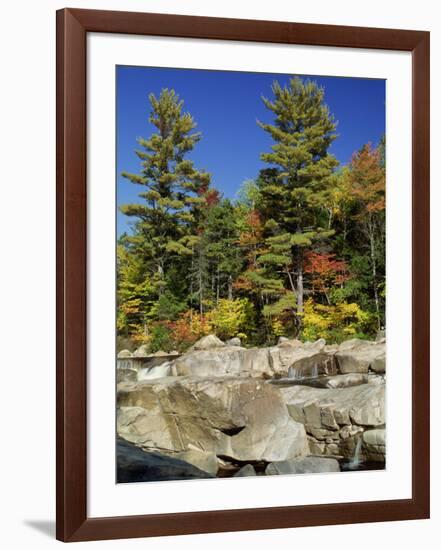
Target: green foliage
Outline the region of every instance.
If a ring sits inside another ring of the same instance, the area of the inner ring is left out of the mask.
[[[156,284],[155,277],[150,278],[146,277],[143,260],[138,255],[133,253],[126,245],[124,235],[117,247],[117,264],[118,276],[117,281],[118,285],[117,290],[117,328],[120,334],[141,333],[148,313],[153,304],[156,297],[157,288]]]
[[[141,161],[141,170],[139,174],[122,173],[131,182],[147,189],[140,193],[141,203],[123,205],[120,210],[128,216],[136,218],[135,230],[131,243],[136,252],[149,262],[151,270],[163,280],[167,270],[175,255],[182,256],[192,256],[193,249],[188,237],[193,234],[199,220],[205,202],[204,195],[207,191],[210,183],[210,175],[206,172],[196,170],[192,161],[185,158],[201,138],[201,134],[195,131],[196,123],[190,114],[183,112],[183,103],[174,90],[163,89],[158,99],[153,93],[149,95],[151,107],[149,122],[158,130],[147,139],[138,138],[140,148],[136,152]]]
[[[163,321],[168,320],[175,320],[181,312],[182,313],[185,309],[187,305],[183,302],[179,301],[177,297],[169,290],[166,290],[157,300],[152,307],[149,313],[149,317],[159,320]]]
[[[141,343],[147,343],[150,351],[185,351],[204,335],[215,333],[222,339],[240,336],[246,345],[271,345],[280,335],[311,340],[321,338],[337,342],[349,337],[372,337],[385,321],[385,138],[376,149],[368,143],[355,153],[350,164],[341,168],[329,149],[336,137],[336,123],[325,102],[324,90],[314,82],[295,77],[285,86],[273,83],[271,98],[262,98],[272,120],[257,123],[273,139],[272,148],[259,156],[268,165],[253,178],[242,182],[235,201],[226,199],[212,186],[210,174],[196,168],[188,156],[202,138],[193,117],[183,109],[183,103],[174,90],[163,89],[158,97],[151,93],[149,121],[153,128],[150,138],[139,138],[136,152],[141,164],[138,174],[122,173],[140,190],[138,202],[121,206],[122,212],[134,220],[132,231],[119,239],[117,253],[117,317],[118,345],[132,349]]]
[[[245,298],[238,298],[236,299],[221,299],[216,306],[207,316],[208,321],[216,334],[222,339],[227,339],[241,334],[242,338],[245,336],[250,320],[252,314],[249,301]]]
[[[254,210],[259,203],[260,199],[260,192],[259,187],[255,180],[251,179],[246,179],[248,180],[243,181],[237,193],[238,201],[244,206],[248,209]]]
[[[149,351],[152,353],[159,351],[163,351],[167,352],[173,350],[172,334],[170,328],[164,324],[160,323],[156,323],[151,327],[151,331],[148,338]]]
[[[326,195],[332,184],[334,171],[339,162],[327,151],[336,136],[335,132],[336,124],[324,101],[324,90],[311,81],[293,77],[287,86],[281,87],[277,81],[272,85],[273,99],[263,98],[265,106],[272,112],[274,119],[273,124],[260,122],[259,125],[275,140],[270,152],[261,154],[261,159],[273,166],[261,171],[257,181],[259,189],[259,205],[267,232],[272,233],[267,239],[268,250],[259,259],[259,263],[280,267],[271,271],[270,280],[274,283],[276,276],[282,281],[285,289],[296,294],[296,308],[294,312],[297,334],[301,333],[304,295],[303,280],[304,250],[312,247],[315,242],[331,237],[334,233],[323,216]]]
[[[295,294],[291,293],[284,293],[277,301],[271,304],[268,304],[263,307],[263,315],[269,317],[280,317],[285,313],[290,311],[294,311],[296,307],[296,298]]]
[[[262,171],[258,179],[263,209],[267,219],[276,219],[283,230],[292,234],[303,232],[302,228],[308,227],[315,228],[317,224],[314,210],[321,205],[317,203],[317,195],[330,186],[330,178],[338,163],[334,156],[328,153],[328,148],[336,137],[335,130],[336,124],[324,101],[324,90],[309,80],[303,81],[299,78],[292,78],[288,86],[281,87],[278,82],[274,83],[272,89],[274,100],[263,98],[265,106],[274,114],[274,124],[259,122],[259,124],[274,140],[271,153],[261,153],[261,159],[275,167]]]
[[[321,338],[334,342],[340,342],[346,339],[354,337],[363,333],[368,326],[371,319],[370,314],[362,310],[358,304],[342,302],[335,305],[325,305],[314,303],[312,299],[308,299],[305,304],[303,338],[306,340],[314,340]]]

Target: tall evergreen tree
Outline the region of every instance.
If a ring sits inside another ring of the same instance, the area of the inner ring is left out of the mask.
[[[140,149],[135,152],[141,161],[141,170],[139,174],[122,173],[131,182],[144,188],[139,195],[143,203],[122,205],[121,212],[137,219],[131,244],[145,258],[160,293],[165,285],[167,267],[173,255],[190,256],[193,252],[194,239],[191,232],[198,219],[201,206],[205,203],[204,195],[210,183],[210,175],[204,171],[199,171],[194,167],[193,162],[185,158],[201,138],[201,133],[195,132],[196,124],[191,114],[183,112],[183,102],[173,90],[163,89],[158,98],[153,94],[149,95],[151,107],[149,122],[158,130],[147,139],[138,138]]]
[[[324,90],[315,83],[308,80],[304,82],[296,76],[283,88],[277,81],[272,85],[273,99],[263,98],[264,104],[274,115],[274,123],[258,123],[275,140],[271,152],[262,154],[261,159],[273,167],[261,172],[258,182],[260,186],[261,210],[271,234],[266,239],[271,251],[260,258],[260,263],[271,264],[284,280],[284,287],[295,296],[297,332],[301,332],[304,296],[303,266],[304,260],[304,249],[311,246],[314,241],[331,235],[326,222],[322,220],[324,191],[330,186],[330,178],[339,161],[327,151],[335,137],[336,122],[324,102]],[[292,304],[293,298],[286,299],[285,292],[279,299]]]
[[[210,264],[211,285],[214,299],[218,304],[220,298],[224,298],[233,299],[233,282],[239,274],[243,265],[243,258],[238,247],[239,231],[237,226],[234,207],[228,199],[224,199],[209,209],[204,234],[206,246],[206,251]]]

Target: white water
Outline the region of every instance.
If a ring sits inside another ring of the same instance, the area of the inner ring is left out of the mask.
[[[144,368],[139,370],[138,375],[138,381],[150,380],[164,377],[169,376],[171,367],[170,368],[171,362],[166,362],[158,366]]]
[[[117,361],[118,368],[125,369],[134,369],[135,367],[134,363],[132,359],[133,358],[127,358],[121,359],[123,358],[118,358]]]
[[[362,436],[358,437],[358,438],[353,457],[349,463],[348,468],[352,470],[358,469],[361,463],[360,453],[362,444]]]
[[[291,378],[295,380],[299,380],[302,378],[300,370],[290,367],[288,371],[288,378]]]
[[[289,368],[288,373],[288,378],[291,378],[295,380],[299,380],[311,378],[317,378],[318,376],[318,364],[314,364],[311,369],[310,373],[304,373],[306,372],[302,369],[296,369],[292,367]]]

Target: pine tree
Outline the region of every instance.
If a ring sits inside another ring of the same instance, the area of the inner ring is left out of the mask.
[[[223,199],[209,209],[206,222],[204,234],[206,252],[210,267],[211,288],[214,300],[217,304],[221,298],[233,299],[233,282],[239,274],[243,266],[243,259],[237,244],[239,237],[239,232],[236,221],[235,210],[229,199]]]
[[[139,174],[122,173],[131,182],[145,189],[138,195],[144,202],[121,206],[122,213],[137,219],[131,241],[132,247],[145,258],[151,271],[150,276],[155,279],[160,294],[166,285],[166,271],[172,257],[177,254],[184,257],[192,255],[194,246],[193,229],[197,225],[201,207],[205,202],[204,194],[208,191],[211,176],[206,172],[196,170],[192,161],[185,158],[201,138],[201,133],[195,132],[196,124],[191,114],[183,112],[183,102],[173,90],[163,89],[158,98],[153,94],[149,95],[151,110],[149,121],[158,130],[147,139],[138,138],[140,149],[135,152],[141,161],[141,170]]]
[[[332,234],[323,218],[325,193],[331,182],[331,176],[339,162],[327,151],[335,137],[336,124],[324,101],[324,90],[309,80],[303,81],[299,78],[292,78],[287,86],[282,87],[277,81],[272,85],[273,100],[263,98],[264,104],[275,115],[273,124],[259,122],[260,126],[271,135],[275,143],[271,152],[262,154],[261,159],[273,167],[261,171],[258,183],[260,188],[261,212],[271,235],[266,239],[270,250],[258,262],[268,265],[283,278],[283,287],[295,296],[297,333],[301,331],[304,296],[303,268],[305,248],[310,247],[314,241],[328,237]],[[288,299],[283,294],[278,298],[293,304],[293,297]]]

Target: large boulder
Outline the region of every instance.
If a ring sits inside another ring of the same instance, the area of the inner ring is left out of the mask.
[[[368,427],[376,427],[385,423],[385,385],[363,384],[362,385],[336,389],[322,389],[303,386],[284,387],[280,390],[291,415],[296,421],[300,421],[309,427],[332,429],[338,430],[338,426],[353,424]]]
[[[212,334],[203,337],[196,342],[191,348],[192,351],[203,350],[209,350],[224,347],[225,343],[216,336]]]
[[[159,450],[164,453],[184,453],[190,450],[229,458],[239,461],[277,461],[306,455],[308,447],[304,426],[291,418],[278,389],[270,384],[256,379],[229,377],[217,377],[209,379],[194,377],[176,377],[135,384],[119,385],[117,422],[118,434],[146,450]],[[185,458],[194,463],[191,457]]]
[[[379,462],[385,462],[386,450],[386,430],[383,428],[378,428],[376,429],[368,430],[363,433],[363,451],[365,456],[367,460]]]
[[[298,380],[310,378],[316,378],[323,375],[333,375],[337,374],[336,364],[333,356],[322,352],[319,352],[308,355],[295,360],[288,369],[288,377],[293,378]]]
[[[385,372],[385,343],[378,344],[361,340],[356,341],[354,340],[349,348],[348,346],[352,341],[348,341],[340,345],[339,351],[334,355],[338,363],[339,369],[342,374],[351,373],[368,373],[370,369],[379,372]]]
[[[148,353],[148,346],[147,344],[143,344],[135,350],[133,354],[133,357],[137,357],[139,358],[143,357],[147,357]]]
[[[241,347],[241,341],[239,337],[234,337],[226,341],[226,345],[229,346]]]
[[[381,426],[385,423],[385,385],[367,384],[362,385],[335,389],[325,389],[302,386],[282,387],[280,390],[293,419],[304,424],[308,436],[311,453],[333,455],[338,455],[351,458],[354,452],[358,436],[365,430]]]
[[[326,345],[326,340],[322,338],[319,339],[313,342],[305,342],[304,345],[306,347],[313,348],[318,351],[322,351],[325,349]]]
[[[273,372],[270,366],[267,348],[257,349],[248,349],[232,346],[228,346],[215,349],[191,351],[172,362],[172,373],[178,376],[190,376],[209,377],[230,375],[239,376],[264,377],[271,377]]]
[[[190,464],[178,459],[162,455],[158,453],[145,452],[134,445],[118,437],[117,442],[117,482],[120,483],[154,481],[175,480],[205,478],[215,477],[201,470]]]
[[[381,352],[382,353],[380,353],[374,357],[372,362],[370,365],[371,370],[377,373],[385,373],[386,369],[386,355],[385,344],[383,344],[383,348]]]
[[[367,340],[357,338],[354,338],[343,341],[338,347],[338,351],[346,351],[357,347],[364,346],[374,345],[376,343],[375,342]]]
[[[285,347],[287,346],[296,347],[302,346],[303,344],[300,340],[296,339],[292,339],[282,336],[280,336],[276,345]]]
[[[122,349],[117,355],[118,358],[128,358],[132,356],[132,354],[129,350],[125,349]]]
[[[321,457],[310,456],[302,458],[288,461],[275,462],[271,463],[266,467],[265,472],[266,475],[279,475],[294,474],[317,473],[339,472],[340,468],[339,463],[336,459],[328,457]]]
[[[282,378],[287,377],[311,377],[316,370],[318,374],[333,374],[333,357],[323,352],[325,345],[325,340],[319,340],[313,343],[308,342],[304,344],[296,340],[283,342],[277,346],[268,348],[270,368],[274,376]]]
[[[138,378],[138,371],[134,369],[128,368],[118,368],[116,371],[116,376],[117,384],[121,383],[122,382],[136,382]]]

